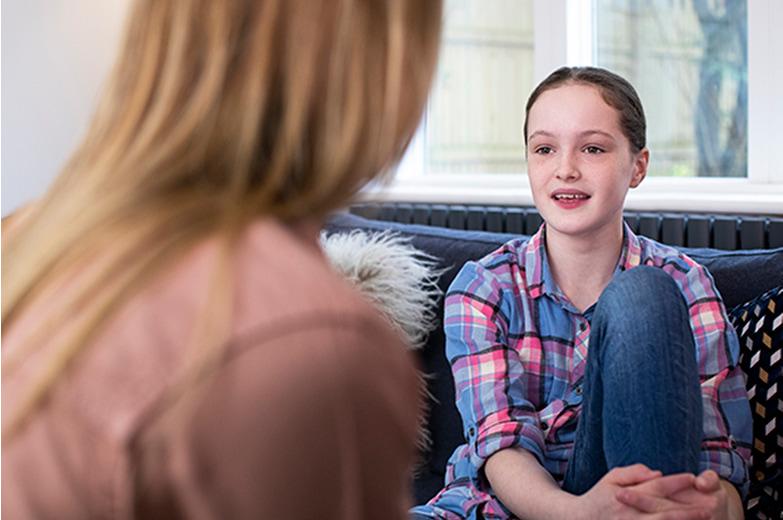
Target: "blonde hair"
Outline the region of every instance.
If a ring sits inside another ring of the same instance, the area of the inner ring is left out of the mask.
[[[40,318],[49,331],[68,324],[69,336],[59,341],[39,376],[5,434],[12,434],[45,401],[54,384],[108,318],[159,271],[207,237],[219,236],[228,256],[232,242],[252,219],[267,216],[289,221],[322,216],[346,204],[367,181],[390,169],[402,155],[421,116],[432,77],[440,34],[441,0],[137,0],[131,11],[122,50],[85,138],[45,196],[3,237],[2,274],[2,318],[6,332],[30,304],[78,272],[87,261],[92,267],[60,307]],[[4,375],[41,341],[31,336],[4,355]]]

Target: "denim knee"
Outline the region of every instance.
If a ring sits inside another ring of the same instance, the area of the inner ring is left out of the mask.
[[[598,299],[592,322],[593,332],[605,336],[623,337],[625,348],[648,342],[653,338],[662,338],[662,334],[670,333],[676,331],[676,335],[690,334],[689,317],[685,299],[673,279],[660,268],[645,266],[639,266],[616,275]]]
[[[687,320],[687,310],[683,296],[674,280],[660,268],[645,266],[638,266],[615,276],[598,299],[595,311],[595,319],[601,315],[605,318],[617,318],[625,316],[635,321],[648,318],[668,320],[676,317],[671,312],[686,311],[684,316]]]
[[[672,278],[660,268],[648,266],[639,266],[632,269],[622,272],[614,277],[603,292],[599,300],[609,300],[609,305],[632,306],[636,308],[646,308],[665,298],[675,296],[681,299],[681,292]]]

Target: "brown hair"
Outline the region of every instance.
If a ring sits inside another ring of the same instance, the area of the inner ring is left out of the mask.
[[[440,38],[441,0],[137,0],[131,9],[123,45],[104,94],[84,140],[46,194],[2,238],[2,320],[6,332],[29,305],[74,276],[84,264],[92,267],[68,293],[66,302],[41,319],[41,330],[68,330],[68,337],[58,339],[10,427],[4,424],[5,433],[20,425],[46,398],[53,385],[106,319],[157,273],[207,237],[217,237],[227,258],[239,233],[252,220],[263,216],[293,221],[307,217],[321,217],[346,204],[366,182],[389,170],[400,158],[419,122],[430,86]],[[17,361],[43,341],[44,332],[3,351],[3,373],[13,370]],[[231,301],[223,282],[229,262],[223,260],[212,284],[223,292],[217,302]]]
[[[524,133],[524,141],[527,146],[528,133],[527,129],[529,113],[533,105],[540,95],[547,91],[568,84],[580,84],[593,86],[597,88],[606,103],[617,110],[619,115],[621,128],[625,137],[629,140],[633,152],[638,152],[646,147],[646,121],[641,101],[634,87],[626,80],[620,76],[608,70],[595,67],[561,67],[553,72],[539,84],[535,88],[528,99],[525,112]]]

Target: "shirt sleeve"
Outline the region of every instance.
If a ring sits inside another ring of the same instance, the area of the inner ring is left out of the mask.
[[[526,372],[518,352],[508,345],[510,302],[515,294],[489,270],[478,263],[470,262],[464,266],[453,282],[446,296],[444,325],[446,340],[446,352],[454,377],[457,407],[462,417],[464,433],[468,444],[473,477],[477,479],[486,460],[499,450],[520,446],[532,453],[543,466],[544,458],[544,436],[539,424],[537,410],[523,395],[521,381]]]
[[[739,345],[736,333],[728,320],[725,306],[707,269],[686,257],[668,269],[682,291],[688,306],[692,331],[697,352],[697,361],[701,386],[704,421],[700,460],[700,470],[712,469],[724,479],[733,483],[744,497],[749,486],[748,471],[752,438],[752,419],[745,384],[745,377],[739,366]]]

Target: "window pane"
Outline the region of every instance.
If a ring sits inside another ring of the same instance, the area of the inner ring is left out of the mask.
[[[650,175],[666,176],[743,177],[747,175],[747,0],[595,0],[596,16],[597,64],[615,71],[626,77],[637,89],[644,104],[648,122],[648,145],[651,151]]]
[[[433,173],[521,172],[524,164],[521,130],[525,99],[532,88],[533,74],[533,53],[532,0],[447,0],[443,42],[438,70],[427,115],[425,131],[425,171]]]

